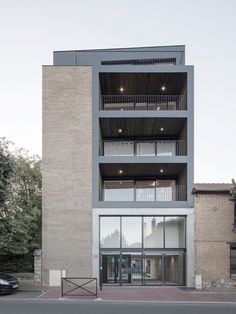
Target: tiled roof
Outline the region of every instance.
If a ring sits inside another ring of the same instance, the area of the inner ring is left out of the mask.
[[[200,192],[229,192],[233,186],[233,184],[227,183],[196,183],[198,184],[194,184],[193,193]]]

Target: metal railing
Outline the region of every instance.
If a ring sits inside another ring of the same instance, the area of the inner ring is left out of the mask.
[[[103,110],[187,110],[187,100],[186,95],[101,95],[101,100],[100,108]]]
[[[92,296],[97,297],[98,290],[97,287],[97,278],[77,277],[67,277],[61,279],[61,295],[62,297],[66,295],[69,296]]]
[[[187,156],[187,144],[186,140],[103,140],[100,149],[100,155],[103,156],[160,156],[158,157],[164,156],[168,157],[169,156]]]
[[[155,181],[140,181],[125,180],[121,181],[105,181],[104,183],[103,196],[102,200],[105,201],[156,201],[158,202],[163,201],[187,201],[187,189],[186,185],[179,185],[171,186],[166,184],[162,184],[161,180]]]

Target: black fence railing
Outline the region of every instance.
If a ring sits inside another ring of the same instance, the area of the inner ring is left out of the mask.
[[[162,110],[187,110],[187,99],[186,95],[101,95],[101,109],[104,110]]]
[[[166,157],[171,156],[187,156],[187,140],[127,140],[123,140],[117,139],[119,140],[103,140],[100,146],[100,155],[103,156],[162,156]]]
[[[72,277],[61,278],[61,296],[78,296],[76,297],[85,296],[92,296],[97,297],[98,290],[97,285],[97,278],[77,277],[72,278]]]
[[[129,201],[136,202],[143,201],[147,202],[148,201],[158,202],[187,201],[187,185],[181,185],[169,186],[161,183],[161,180],[153,181],[146,181],[120,180],[112,181],[104,181],[104,185],[102,193],[102,201]]]

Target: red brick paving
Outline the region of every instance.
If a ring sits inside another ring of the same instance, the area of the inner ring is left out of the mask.
[[[151,301],[182,302],[180,301],[187,302],[236,302],[236,289],[224,290],[200,291],[194,290],[191,291],[174,287],[103,287],[103,291],[98,291],[98,298],[103,300],[136,301]],[[42,299],[61,299],[61,292],[60,288],[49,288],[47,292],[43,293],[39,298]],[[94,297],[90,297],[82,296],[74,297],[65,296],[64,299],[79,300],[94,300]]]

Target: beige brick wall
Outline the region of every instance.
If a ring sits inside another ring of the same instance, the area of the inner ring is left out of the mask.
[[[195,270],[195,274],[201,274],[205,280],[225,279],[229,278],[230,260],[230,249],[227,242],[236,242],[236,234],[232,230],[233,219],[234,215],[233,204],[229,199],[229,194],[225,193],[199,193],[195,195]]]
[[[92,123],[92,68],[88,66],[44,66],[43,71],[43,215],[42,238],[42,259],[43,283],[48,285],[48,271],[52,269],[56,270],[64,268],[67,272],[67,276],[91,276],[92,268],[92,249],[91,245],[92,237],[91,231],[92,227]]]

